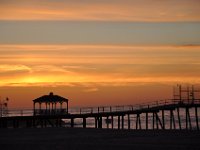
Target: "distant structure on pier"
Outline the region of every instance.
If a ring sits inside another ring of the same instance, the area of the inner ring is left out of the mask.
[[[34,101],[33,99],[33,109],[34,111],[33,110],[34,115],[55,115],[68,114],[68,99],[65,98],[57,95],[54,95],[51,91],[49,95],[45,95],[35,99]],[[59,105],[59,106],[56,105],[60,104]]]
[[[4,117],[7,116],[8,110],[8,100],[9,102],[8,96],[6,99],[3,100],[2,101],[0,97],[0,117]]]

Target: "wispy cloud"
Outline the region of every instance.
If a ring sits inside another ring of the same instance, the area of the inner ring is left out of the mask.
[[[31,68],[24,65],[7,65],[3,64],[5,65],[0,65],[0,73],[12,72],[16,72],[14,71],[18,72],[19,70],[19,72],[24,71],[30,72],[31,70]]]
[[[161,1],[153,0],[155,1],[143,0],[123,0],[125,1],[117,0],[101,1],[97,0],[87,1],[89,0],[84,1],[80,0],[72,1],[68,0],[64,1],[56,1],[46,0],[42,1],[36,0],[31,0],[27,1],[25,0],[21,0],[17,2],[9,0],[5,1],[1,1],[0,10],[0,19],[3,20],[77,20],[86,21],[86,20],[111,21],[160,21],[164,22],[169,21],[199,21],[200,17],[199,0],[181,0],[183,1],[175,0]]]
[[[152,46],[117,45],[0,45],[0,54],[1,52],[0,61],[0,76],[1,80],[0,85],[3,86],[61,86],[71,84],[73,85],[77,83],[112,83],[112,85],[121,85],[132,82],[139,83],[146,83],[153,82],[157,83],[172,82],[182,82],[195,83],[199,82],[200,68],[200,63],[199,59],[200,53],[200,48],[198,45]],[[94,90],[97,86],[90,85],[86,90],[90,89]]]

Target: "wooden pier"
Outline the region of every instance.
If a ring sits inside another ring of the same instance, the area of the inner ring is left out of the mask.
[[[200,99],[194,99],[196,100],[188,101],[172,100],[158,101],[151,103],[134,106],[131,105],[127,106],[103,107],[85,108],[80,108],[78,113],[73,113],[59,114],[41,115],[19,116],[9,116],[0,118],[0,128],[10,128],[33,127],[42,127],[40,128],[48,127],[61,127],[65,126],[64,119],[69,121],[71,128],[75,127],[76,119],[82,120],[82,127],[87,129],[87,120],[93,117],[94,123],[94,128],[103,128],[103,124],[106,125],[106,128],[114,129],[114,117],[117,122],[117,129],[124,129],[126,120],[126,129],[147,129],[145,130],[151,129],[155,130],[156,129],[160,129],[165,130],[167,125],[169,128],[167,129],[176,129],[180,130],[184,129],[189,130],[196,129],[194,130],[199,130],[199,122],[198,109],[200,106]],[[191,120],[191,109],[193,109],[195,113],[194,112],[195,118],[195,125]],[[180,113],[180,108],[185,114],[181,119]],[[169,114],[169,118],[170,120],[166,123],[166,113]],[[141,116],[146,116],[142,123]],[[136,120],[130,119],[134,116]],[[134,123],[134,128],[132,127]],[[105,122],[102,120],[106,120]],[[143,122],[143,128],[142,124]]]
[[[49,95],[45,95],[33,100],[33,107],[32,114],[27,115],[23,117],[23,111],[21,111],[21,116],[13,116],[9,115],[0,117],[0,128],[10,128],[33,127],[38,127],[42,128],[47,127],[66,127],[66,120],[68,121],[68,125],[72,128],[76,126],[76,120],[81,118],[81,124],[83,128],[88,128],[87,124],[89,119],[93,119],[94,128],[108,128],[115,129],[113,128],[122,129],[150,129],[154,130],[162,129],[160,130],[170,129],[170,130],[174,129],[183,130],[181,129],[190,130],[199,130],[199,116],[198,112],[200,105],[200,99],[197,99],[197,95],[200,91],[194,89],[194,86],[184,88],[180,85],[178,85],[178,90],[174,89],[174,98],[170,100],[155,101],[155,102],[136,105],[121,106],[117,106],[85,108],[80,108],[75,111],[68,111],[68,99],[55,95],[51,92]],[[42,109],[42,104],[45,104],[45,109]],[[66,108],[62,108],[64,103],[66,104]],[[59,104],[61,108],[57,108],[57,104]],[[191,110],[193,110],[192,117],[191,116]],[[39,104],[37,109],[36,104]]]

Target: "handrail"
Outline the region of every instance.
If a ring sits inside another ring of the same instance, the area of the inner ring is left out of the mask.
[[[200,99],[188,100],[181,100],[181,101],[178,99],[169,99],[167,100],[162,100],[150,102],[137,104],[133,105],[126,105],[108,106],[91,107],[73,108],[69,109],[69,113],[72,114],[87,114],[100,113],[117,112],[134,111],[143,109],[147,109],[164,106],[174,105],[183,104],[187,105],[194,104],[200,104]],[[7,110],[7,112],[4,116],[4,117],[17,116],[32,116],[33,114],[33,109],[19,109],[21,110],[15,109],[9,109],[11,110]],[[37,109],[36,112],[38,111]]]

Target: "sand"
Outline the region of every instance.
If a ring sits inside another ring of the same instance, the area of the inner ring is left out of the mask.
[[[24,129],[0,129],[0,149],[3,150],[138,150],[200,150],[200,131],[190,131],[182,130],[184,131],[172,130],[167,130],[163,131],[161,130],[147,130],[149,131],[141,130],[124,130],[98,129],[69,128],[28,128]]]

